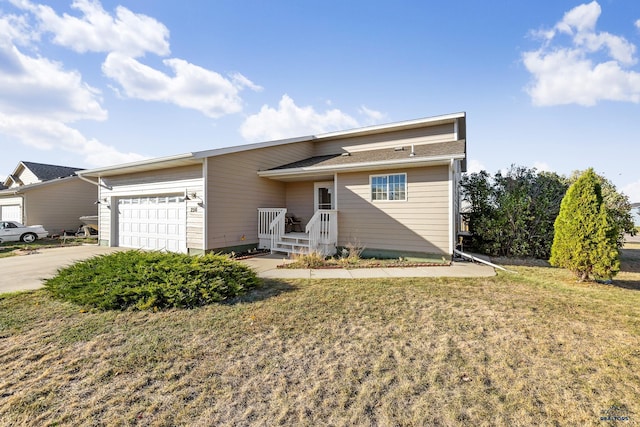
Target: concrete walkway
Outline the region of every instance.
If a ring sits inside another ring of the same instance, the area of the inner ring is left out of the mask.
[[[291,261],[280,255],[267,255],[247,259],[241,261],[254,269],[260,277],[274,279],[315,279],[338,278],[350,279],[416,277],[490,277],[496,274],[494,269],[489,266],[467,262],[455,262],[450,266],[418,267],[403,268],[399,267],[387,268],[336,269],[278,269],[277,266]]]
[[[401,268],[327,269],[278,269],[277,266],[290,261],[280,255],[267,255],[247,259],[242,262],[251,267],[263,278],[280,279],[298,279],[351,278],[362,279],[373,278],[414,277],[487,277],[495,275],[494,269],[488,266],[464,262],[457,262],[449,266]],[[34,254],[0,258],[0,293],[38,289],[43,286],[43,280],[54,276],[59,269],[75,262],[99,255],[111,253],[122,248],[112,248],[94,245],[84,245],[55,248],[39,249]]]

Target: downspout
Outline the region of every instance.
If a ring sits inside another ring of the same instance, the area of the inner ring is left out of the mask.
[[[98,199],[97,204],[101,198],[101,187],[112,191],[112,187],[101,183],[101,179],[99,177],[97,181],[93,181],[87,178],[76,172],[76,176],[83,181],[98,186]],[[100,245],[103,230],[102,221],[102,206],[99,204],[97,205],[98,209],[98,244]],[[113,246],[114,238],[112,230],[113,230],[113,212],[115,211],[110,209],[111,218],[110,219],[109,241],[108,246]]]
[[[204,209],[203,218],[203,233],[202,237],[203,241],[202,248],[205,253],[206,253],[208,246],[208,213],[209,215],[208,206],[208,157],[203,160],[202,174],[203,186],[202,204]]]
[[[462,257],[491,266],[491,267],[499,269],[506,272],[518,274],[516,271],[509,270],[503,267],[497,265],[490,262],[474,256],[463,252],[456,249],[454,249],[454,253],[459,255]]]
[[[453,180],[454,180],[454,161],[455,160],[451,159],[449,167],[449,178],[448,182],[449,186],[449,244],[449,253],[453,255],[455,250],[455,229],[453,221],[454,221],[454,214],[455,207],[454,198],[455,188]]]

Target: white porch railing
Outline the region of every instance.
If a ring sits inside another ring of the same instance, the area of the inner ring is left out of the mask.
[[[285,231],[285,217],[287,210],[286,208],[258,208],[258,227],[259,249],[268,249],[273,247],[272,243],[273,239],[273,231],[280,231],[280,237]],[[276,225],[272,228],[272,225],[277,218],[278,230],[274,230]]]
[[[335,255],[338,237],[337,210],[317,210],[306,226],[305,233],[294,233],[286,234],[286,208],[258,208],[258,226],[259,248],[288,253],[297,252],[317,251],[327,255]]]
[[[317,210],[307,225],[305,230],[309,235],[309,247],[310,251],[319,251],[326,255],[333,255],[336,250],[338,234],[338,227],[337,216],[338,212],[335,210],[321,210]]]

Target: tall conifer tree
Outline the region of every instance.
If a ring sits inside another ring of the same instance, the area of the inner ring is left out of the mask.
[[[601,279],[611,279],[619,270],[619,255],[616,240],[616,232],[603,202],[602,191],[599,180],[593,169],[588,169],[571,185],[562,201],[559,214],[554,223],[554,239],[551,251],[550,263],[555,266],[567,268],[576,274],[580,280],[586,280],[592,275]]]

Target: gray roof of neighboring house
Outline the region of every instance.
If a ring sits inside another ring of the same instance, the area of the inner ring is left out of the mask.
[[[392,148],[380,149],[368,151],[352,152],[347,155],[340,154],[317,156],[291,163],[279,166],[269,170],[275,170],[330,166],[338,166],[359,163],[380,162],[384,161],[399,160],[409,158],[411,151],[411,146],[404,146],[402,150],[397,150]],[[415,158],[427,158],[458,155],[465,155],[465,139],[452,142],[447,142],[418,145],[414,147]]]
[[[81,168],[53,165],[30,162],[23,161],[22,164],[26,167],[41,181],[46,181],[58,178],[61,178],[75,175],[75,172],[82,170]]]

